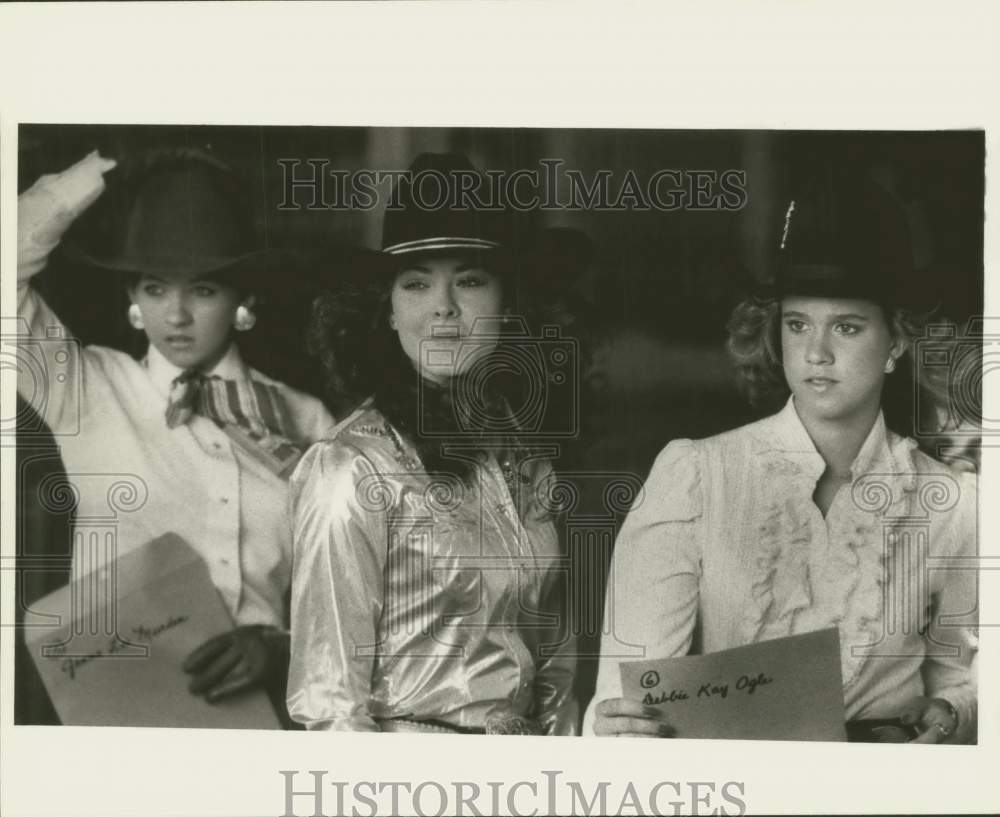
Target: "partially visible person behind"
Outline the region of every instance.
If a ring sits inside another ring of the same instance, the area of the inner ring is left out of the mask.
[[[287,508],[287,477],[307,445],[322,437],[334,424],[322,401],[294,390],[243,363],[236,337],[253,329],[261,291],[281,284],[275,264],[283,257],[256,246],[245,194],[233,171],[209,153],[179,149],[135,157],[115,172],[125,201],[114,248],[108,256],[83,258],[90,276],[123,275],[130,303],[127,314],[107,314],[106,321],[125,321],[149,343],[141,360],[102,346],[88,346],[66,360],[56,359],[63,345],[44,342],[35,344],[46,356],[46,382],[37,385],[22,371],[18,389],[51,427],[79,499],[79,517],[100,517],[109,514],[107,489],[86,475],[133,474],[146,485],[145,505],[133,512],[119,514],[116,553],[120,556],[169,531],[181,535],[203,559],[235,626],[200,646],[177,671],[190,673],[190,691],[212,702],[251,688],[266,688],[282,714],[288,655],[287,604],[291,570],[291,531]],[[70,335],[31,283],[74,220],[103,194],[105,174],[117,163],[93,153],[62,173],[44,176],[18,198],[18,311],[35,341]],[[74,572],[79,576],[101,563],[87,552],[74,552]]]
[[[968,569],[932,570],[934,560],[970,560],[977,552],[977,489],[974,475],[956,472],[921,452],[907,433],[914,413],[913,392],[904,388],[906,411],[890,416],[887,385],[910,365],[914,342],[924,335],[925,318],[910,308],[922,300],[913,278],[906,232],[891,201],[873,185],[844,183],[826,199],[796,200],[789,208],[782,234],[776,290],[740,303],[731,318],[729,348],[749,396],[760,405],[785,400],[784,407],[766,419],[705,440],[675,440],[660,454],[646,483],[644,500],[631,511],[616,544],[605,616],[613,616],[616,641],[644,646],[646,660],[710,652],[838,626],[848,737],[853,740],[965,743],[976,740],[977,692],[970,666],[974,653],[967,630],[976,607],[975,573]],[[679,736],[662,712],[623,696],[619,666],[609,643],[600,664],[596,693],[585,718],[585,732],[601,735]],[[927,521],[926,552],[920,538],[892,528],[914,518]],[[930,398],[945,396],[947,383],[919,382]]]

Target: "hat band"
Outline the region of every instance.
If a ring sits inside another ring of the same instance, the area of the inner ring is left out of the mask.
[[[880,300],[887,295],[884,282],[872,271],[859,266],[853,268],[837,264],[796,264],[787,268],[777,282],[777,291],[786,295],[796,295],[833,298],[858,298],[866,300]]]
[[[433,237],[394,244],[383,248],[383,252],[394,255],[435,250],[467,249],[472,250],[483,250],[498,249],[501,245],[497,242],[485,239],[452,237]]]

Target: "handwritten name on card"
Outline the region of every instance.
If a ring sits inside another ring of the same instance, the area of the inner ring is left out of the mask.
[[[755,676],[741,675],[732,683],[717,683],[707,682],[701,685],[691,694],[686,690],[670,689],[669,692],[647,693],[642,698],[643,704],[652,705],[688,700],[692,697],[698,698],[718,696],[722,698],[727,698],[731,690],[737,693],[753,694],[758,687],[773,683],[774,679],[761,671]],[[651,670],[640,679],[640,684],[645,687],[659,685],[659,674]]]
[[[89,654],[81,656],[77,655],[66,657],[60,663],[60,668],[71,680],[75,680],[80,669],[88,664],[96,658],[120,655],[127,652],[137,643],[148,643],[164,632],[188,622],[189,617],[185,615],[169,615],[166,619],[150,625],[143,624],[133,625],[131,631],[134,640],[127,641],[115,634],[108,639],[105,646],[94,646]],[[54,657],[66,653],[66,644],[48,644],[45,654]]]
[[[622,663],[621,672],[624,696],[659,708],[676,731],[676,737],[789,740],[845,740],[843,700],[838,630],[831,629],[753,644],[704,655]]]
[[[256,690],[212,705],[188,691],[189,676],[181,668],[186,657],[204,641],[234,625],[212,581],[206,564],[189,544],[175,534],[166,534],[129,551],[108,568],[114,571],[114,595],[95,594],[86,577],[77,584],[63,587],[32,605],[62,623],[58,626],[37,629],[28,634],[29,651],[63,724],[82,725],[251,728],[274,729],[280,726],[265,693]]]

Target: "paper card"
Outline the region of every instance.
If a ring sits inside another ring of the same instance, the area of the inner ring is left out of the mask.
[[[28,630],[27,645],[63,724],[71,725],[200,727],[273,729],[281,727],[266,695],[258,690],[213,705],[187,691],[190,676],[180,668],[187,655],[207,639],[231,628],[233,624],[201,558],[182,538],[169,533],[84,576],[33,604],[32,612],[58,616],[59,626]]]
[[[660,708],[680,738],[846,741],[838,629],[830,629],[752,644],[709,654],[648,661],[626,662],[620,665],[624,697]]]

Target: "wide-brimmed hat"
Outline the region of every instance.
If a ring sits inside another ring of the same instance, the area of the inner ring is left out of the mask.
[[[409,256],[420,254],[450,252],[509,252],[511,248],[511,219],[509,211],[502,203],[494,201],[489,183],[467,157],[459,153],[423,153],[418,156],[393,188],[383,219],[382,252],[392,256]]]
[[[124,159],[109,180],[109,188],[102,202],[105,219],[106,246],[98,251],[84,245],[78,234],[66,243],[66,252],[75,260],[100,270],[169,276],[216,277],[236,281],[292,263],[295,257],[289,250],[263,246],[256,237],[249,198],[238,176],[228,165],[204,151],[186,149],[148,152]]]
[[[776,259],[774,279],[760,288],[760,294],[770,298],[797,295],[831,298],[854,298],[912,307],[928,307],[930,294],[916,268],[908,223],[904,210],[891,194],[872,181],[862,178],[847,178],[822,189],[814,189],[790,199],[784,211],[783,221],[775,235]]]
[[[539,227],[531,213],[519,212],[504,200],[493,179],[481,173],[463,153],[420,153],[394,187],[384,214],[382,242],[382,252],[396,270],[401,260],[429,254],[472,253],[488,256],[496,262],[520,271],[523,283],[531,283],[538,294],[543,294],[547,284],[566,286],[584,272],[593,259],[593,244],[583,231],[569,227]]]

